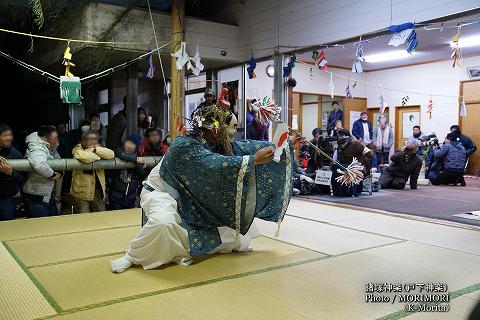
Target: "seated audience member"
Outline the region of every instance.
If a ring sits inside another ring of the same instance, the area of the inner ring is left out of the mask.
[[[364,174],[369,173],[371,161],[373,157],[373,151],[365,146],[359,141],[350,136],[350,132],[345,129],[340,129],[338,132],[339,137],[337,150],[334,157],[342,166],[347,167],[351,164],[354,157],[365,167]],[[348,186],[342,185],[334,179],[340,175],[336,170],[340,168],[337,164],[333,164],[332,167],[332,181],[331,179],[333,194],[336,196],[346,197],[347,196],[359,196],[363,189],[363,182],[358,185]]]
[[[471,138],[463,134],[462,133],[459,126],[457,125],[453,125],[449,128],[451,132],[456,131],[458,131],[459,137],[459,141],[463,146],[465,148],[467,159],[471,156],[470,155],[476,152],[477,148],[476,144],[471,140]]]
[[[305,144],[300,150],[300,155],[304,155],[304,159],[308,158],[308,161],[306,169],[308,173],[311,173],[316,171],[319,167],[318,160],[319,160],[319,156],[317,152],[313,147],[308,144]],[[313,139],[309,141],[314,145],[317,146],[321,135],[321,131],[319,128],[315,128],[312,132]]]
[[[384,168],[379,180],[382,189],[404,189],[407,181],[410,177],[410,189],[417,189],[417,183],[419,174],[422,167],[422,159],[416,154],[417,150],[417,144],[411,143],[401,149],[396,151],[391,157],[391,164]]]
[[[146,128],[144,136],[145,138],[140,146],[139,151],[140,156],[163,156],[167,150],[167,146],[162,142],[160,140],[160,133],[158,129],[154,128]]]
[[[26,138],[27,148],[26,156],[29,161],[33,171],[29,173],[28,178],[23,187],[23,196],[25,203],[25,208],[27,217],[43,217],[57,215],[58,213],[54,197],[52,196],[55,182],[61,179],[62,173],[54,171],[48,164],[46,160],[51,160],[55,159],[53,151],[58,143],[58,136],[55,128],[51,126],[41,126],[38,131],[32,133]]]
[[[20,198],[20,190],[25,179],[24,175],[19,172],[14,170],[6,161],[8,159],[23,159],[23,154],[12,145],[13,141],[13,136],[11,128],[7,124],[0,123],[0,221],[5,220],[10,220],[15,219],[15,198]]]
[[[376,148],[376,165],[388,164],[389,160],[389,156],[390,150],[394,142],[393,135],[393,131],[391,127],[387,124],[387,120],[384,115],[379,116],[378,124],[373,132],[373,143]]]
[[[103,211],[105,210],[105,198],[106,186],[104,169],[96,169],[94,170],[74,170],[72,174],[72,180],[70,194],[74,198],[76,213]],[[74,158],[82,162],[88,164],[103,159],[109,160],[114,158],[114,152],[107,148],[99,146],[96,133],[92,131],[87,131],[82,135],[81,142],[74,148],[72,153]]]
[[[467,157],[465,149],[459,139],[460,133],[456,130],[448,134],[442,147],[434,151],[434,155],[435,159],[443,163],[444,170],[439,173],[436,177],[430,180],[433,185],[450,184],[457,184],[459,181],[463,187],[466,183],[463,176]]]
[[[135,168],[131,169],[113,170],[112,174],[109,175],[109,192],[108,190],[110,209],[116,210],[134,208],[140,180],[143,174],[143,168],[145,163],[142,157],[137,156],[141,141],[141,135],[132,134],[125,141],[123,147],[118,148],[115,153],[118,158],[125,161],[131,162],[136,164]]]
[[[363,111],[362,113],[361,111],[361,117],[353,123],[352,130],[352,134],[354,137],[365,145],[369,145],[372,141],[373,133],[373,128],[372,123],[368,120],[368,116],[367,112]]]
[[[341,120],[337,120],[335,123],[333,130],[332,130],[330,135],[333,137],[338,137],[338,130],[343,129],[343,124]]]

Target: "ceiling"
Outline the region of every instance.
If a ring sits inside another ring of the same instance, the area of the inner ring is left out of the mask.
[[[364,71],[371,71],[409,65],[450,59],[452,49],[449,44],[452,38],[457,32],[456,28],[428,31],[421,27],[415,30],[417,34],[418,45],[415,52],[410,56],[400,59],[373,63],[363,62],[362,64]],[[330,66],[336,66],[348,68],[352,68],[352,64],[355,57],[355,47],[351,45],[345,45],[345,47],[329,48],[326,51],[326,59]],[[369,43],[364,44],[364,57],[369,55],[405,50],[405,46],[395,47],[387,45],[392,35],[386,35],[381,38],[372,39]],[[475,24],[466,26],[461,29],[461,38],[465,38],[471,36],[480,36],[480,24]],[[462,51],[464,57],[480,55],[480,45],[472,47],[463,48]],[[312,61],[311,52],[307,52],[296,56],[303,61]],[[480,19],[480,15],[476,15],[468,18],[473,18]]]

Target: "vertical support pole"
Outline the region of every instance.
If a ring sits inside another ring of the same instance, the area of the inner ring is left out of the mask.
[[[127,74],[126,102],[126,112],[127,118],[126,135],[135,134],[138,132],[138,110],[137,112],[138,104],[138,75],[137,64],[133,64],[128,67]]]
[[[176,70],[176,58],[171,56],[171,93],[169,123],[170,135],[172,139],[176,137],[177,133],[176,127],[177,125],[177,117],[184,117],[184,69],[180,70]],[[185,0],[172,0],[171,23],[171,47],[172,53],[176,52],[180,47],[180,42],[184,41],[185,33],[184,29],[185,27]]]

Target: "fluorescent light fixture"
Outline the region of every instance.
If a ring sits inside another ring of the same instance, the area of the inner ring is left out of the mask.
[[[480,35],[476,35],[478,36],[464,37],[465,38],[460,37],[459,42],[459,47],[462,48],[477,46],[479,46],[480,44]],[[452,42],[450,42],[450,46],[453,48],[454,47],[454,43]]]
[[[383,53],[364,56],[365,62],[370,63],[384,62],[387,61],[403,59],[410,57],[412,54],[416,54],[416,51],[411,54],[404,50],[398,50],[396,51],[385,52]]]

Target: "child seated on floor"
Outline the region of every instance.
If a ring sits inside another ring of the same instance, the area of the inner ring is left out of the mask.
[[[138,193],[139,181],[143,175],[143,170],[145,163],[142,157],[138,157],[138,152],[141,142],[141,138],[138,134],[133,134],[126,139],[122,147],[118,148],[115,153],[118,158],[122,160],[135,163],[135,168],[131,169],[113,170],[109,178],[109,199],[110,209],[116,210],[134,208]]]

